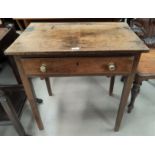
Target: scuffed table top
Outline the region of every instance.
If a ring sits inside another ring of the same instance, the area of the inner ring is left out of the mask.
[[[5,52],[6,55],[31,55],[55,53],[59,52],[63,53],[80,52],[89,52],[93,51],[98,52],[118,52],[116,51],[123,52],[136,52],[134,51],[141,52],[148,51],[149,49],[147,47],[130,28],[126,23],[120,22],[103,22],[99,23],[94,23],[31,23],[21,35],[17,39]]]

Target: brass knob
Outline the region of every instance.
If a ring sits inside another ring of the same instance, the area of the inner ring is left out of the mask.
[[[46,65],[44,64],[43,63],[40,67],[40,71],[44,73],[46,72]]]
[[[115,64],[113,63],[109,63],[108,66],[109,71],[114,71],[116,68]]]

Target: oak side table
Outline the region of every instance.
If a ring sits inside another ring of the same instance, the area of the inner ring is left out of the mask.
[[[31,81],[31,77],[38,77],[42,78],[62,76],[85,76],[83,75],[91,76],[95,75],[102,76],[104,75],[109,76],[121,75],[126,76],[122,93],[121,97],[114,130],[118,131],[119,129],[127,101],[139,60],[141,53],[149,51],[145,44],[139,39],[126,23],[118,22],[109,22],[105,23],[99,23],[31,23],[21,35],[17,39],[5,52],[6,55],[11,55],[15,58],[28,100],[29,100],[33,114],[39,128],[40,129],[44,129],[40,114],[36,102],[35,95]]]

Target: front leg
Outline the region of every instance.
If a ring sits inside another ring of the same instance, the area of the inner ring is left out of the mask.
[[[24,88],[26,94],[31,107],[32,113],[37,123],[39,129],[41,130],[45,129],[44,128],[41,117],[39,111],[36,98],[35,97],[35,93],[31,82],[32,82],[26,75],[24,71],[19,57],[15,57],[15,58],[18,68],[20,75]]]
[[[133,75],[129,75],[128,77],[125,77],[124,85],[122,93],[119,107],[116,120],[115,125],[115,126],[114,130],[117,131],[119,130],[122,119],[125,109],[127,102],[128,97],[130,92],[133,81]]]

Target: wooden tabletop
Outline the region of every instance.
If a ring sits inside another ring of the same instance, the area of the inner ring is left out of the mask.
[[[116,51],[123,52],[136,52],[134,51],[141,52],[147,51],[149,50],[146,45],[142,42],[130,28],[126,23],[120,22],[102,22],[100,23],[31,23],[23,33],[18,38],[5,52],[8,55],[21,55],[42,54],[56,52],[89,52],[93,51],[98,52],[118,52]]]

